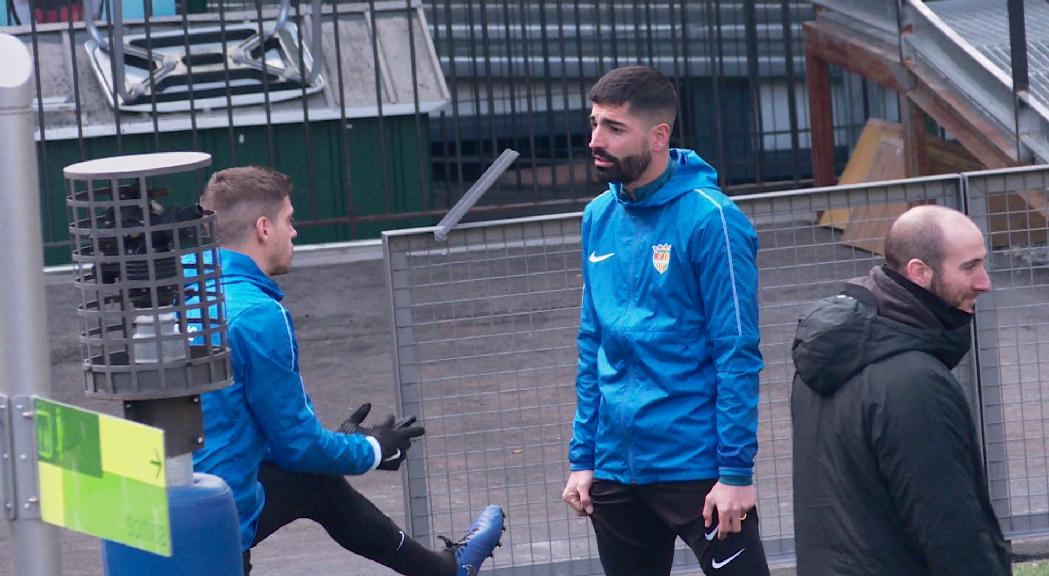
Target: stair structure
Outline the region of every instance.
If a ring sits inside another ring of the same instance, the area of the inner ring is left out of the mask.
[[[926,4],[920,0],[889,2],[882,0],[815,0],[816,19],[803,25],[811,122],[814,177],[817,185],[831,185],[837,181],[834,171],[829,63],[844,68],[899,93],[904,134],[905,173],[907,177],[929,174],[924,115],[931,117],[989,169],[1049,161],[1049,4],[1039,0],[1010,0],[1008,10],[1003,2],[990,3],[979,0],[942,0]],[[1010,11],[1018,11],[1022,16],[1012,19],[1013,31],[1010,35]],[[1019,47],[1014,60],[1011,45]]]

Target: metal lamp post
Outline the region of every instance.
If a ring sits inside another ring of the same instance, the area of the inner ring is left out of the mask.
[[[39,188],[31,102],[33,97],[31,56],[21,42],[12,36],[0,34],[0,109],[0,194],[4,198],[5,209],[0,211],[0,235],[4,247],[0,252],[0,268],[6,277],[0,285],[0,385],[0,498],[5,517],[9,521],[15,574],[29,576],[57,576],[62,566],[58,552],[58,528],[42,523],[35,469],[36,464],[33,427],[24,425],[31,413],[30,403],[32,395],[47,395],[50,389],[50,363],[46,332],[43,280],[43,249],[38,192]]]

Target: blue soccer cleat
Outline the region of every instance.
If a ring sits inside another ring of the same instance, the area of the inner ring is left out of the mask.
[[[490,556],[495,547],[499,546],[502,533],[505,529],[504,524],[505,515],[499,505],[489,505],[476,519],[470,526],[464,536],[457,542],[453,542],[446,538],[440,537],[445,543],[446,547],[454,556],[457,568],[456,576],[476,576],[484,560]]]

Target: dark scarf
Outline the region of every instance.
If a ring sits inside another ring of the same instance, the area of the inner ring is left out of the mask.
[[[899,322],[921,328],[937,328],[953,330],[969,324],[973,316],[951,305],[932,292],[912,282],[897,272],[885,266],[872,269],[871,278],[874,280],[872,290],[878,302],[878,314]]]

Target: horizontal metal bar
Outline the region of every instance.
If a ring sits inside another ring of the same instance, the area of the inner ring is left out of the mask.
[[[58,127],[47,127],[45,136],[48,141],[66,140],[112,136],[116,134],[115,125],[86,125],[79,129],[76,125]],[[227,129],[231,126],[225,113],[202,113],[194,112],[196,130],[218,128]],[[162,117],[158,122],[162,132],[189,131],[195,127],[188,113],[179,118]],[[310,107],[309,118],[310,122],[338,120],[344,116],[337,106]],[[271,112],[269,124],[276,125],[302,123],[305,117],[300,109]],[[267,118],[264,112],[243,113],[238,112],[232,125],[235,128],[267,125]],[[143,134],[152,134],[155,130],[151,119],[121,123],[120,135]],[[415,115],[416,109],[413,103],[383,104],[383,117]],[[344,118],[349,119],[378,117],[378,106],[354,106],[345,108]],[[420,102],[418,111],[422,116],[446,107],[446,101]],[[33,136],[40,141],[40,132],[38,128]]]
[[[467,230],[490,227],[491,226],[503,226],[541,222],[548,221],[556,221],[571,217],[582,218],[582,212],[576,212],[572,213],[566,213],[525,217],[504,219],[479,222],[462,223],[457,226],[455,230]],[[421,233],[428,234],[432,234],[436,229],[436,227],[420,227],[418,228],[387,230],[382,232],[383,237],[396,237],[417,235]]]
[[[894,36],[898,35],[898,14],[896,1],[877,0],[873,2],[869,0],[813,0],[813,5],[819,9],[830,10],[853,20],[858,24],[864,27],[871,27]]]

